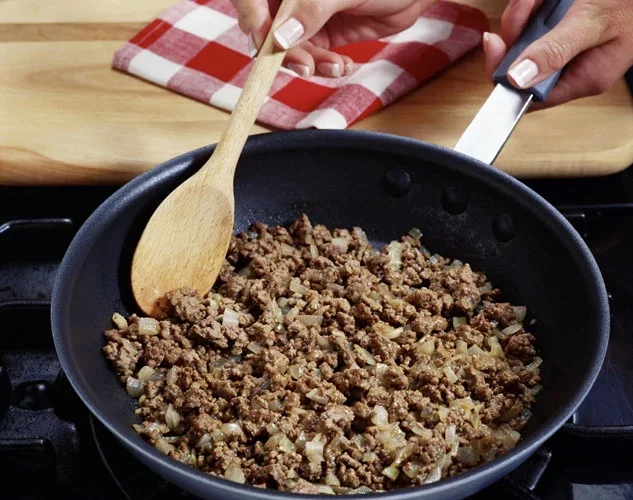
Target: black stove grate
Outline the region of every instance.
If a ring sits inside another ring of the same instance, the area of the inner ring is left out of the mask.
[[[0,489],[3,497],[16,499],[65,498],[143,499],[192,498],[148,470],[123,448],[101,424],[92,418],[76,396],[62,372],[54,350],[49,320],[51,291],[57,268],[69,243],[83,221],[115,188],[10,188],[0,188]],[[612,328],[610,348],[604,370],[588,398],[571,422],[519,469],[474,498],[481,499],[548,499],[633,498],[633,470],[630,466],[633,437],[633,174],[628,171],[620,175],[598,180],[531,182],[532,186],[558,206],[586,239],[599,262],[612,297]]]

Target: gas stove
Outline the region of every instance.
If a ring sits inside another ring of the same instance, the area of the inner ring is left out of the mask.
[[[62,372],[54,349],[49,319],[51,291],[59,264],[71,239],[88,215],[116,189],[111,187],[0,187],[0,497],[10,499],[152,499],[194,498],[153,473],[133,457],[82,405]],[[611,333],[607,359],[591,392],[572,419],[518,470],[472,498],[477,499],[587,500],[592,499],[633,499],[633,469],[630,464],[633,451],[633,166],[620,174],[598,179],[537,180],[526,183],[551,202],[568,218],[590,247],[604,275],[611,301]]]

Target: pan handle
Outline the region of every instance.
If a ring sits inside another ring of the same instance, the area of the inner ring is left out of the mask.
[[[507,72],[510,66],[525,49],[529,45],[546,34],[559,23],[572,5],[574,0],[544,0],[524,30],[509,51],[493,75],[493,81],[496,83],[501,83],[507,86],[512,86],[507,77]],[[561,73],[560,70],[536,85],[526,90],[526,92],[530,93],[535,101],[543,101],[558,81]]]

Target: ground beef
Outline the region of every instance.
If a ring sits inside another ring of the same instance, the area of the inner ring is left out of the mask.
[[[138,399],[136,431],[164,454],[208,473],[255,486],[304,493],[342,493],[386,490],[427,483],[458,474],[503,453],[516,444],[540,386],[539,364],[533,336],[523,328],[525,310],[500,301],[501,292],[489,283],[485,275],[458,261],[431,254],[421,243],[418,230],[376,252],[361,229],[327,229],[302,216],[287,228],[255,223],[248,231],[234,236],[216,285],[205,298],[189,288],[170,292],[164,299],[166,319],[113,316],[116,328],[107,331],[104,353],[130,394]]]

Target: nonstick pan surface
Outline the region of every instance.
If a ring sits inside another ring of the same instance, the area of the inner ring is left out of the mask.
[[[313,222],[333,227],[361,226],[375,244],[385,243],[418,226],[424,234],[423,243],[433,252],[468,262],[477,270],[485,270],[490,280],[504,292],[505,300],[528,306],[528,318],[537,321],[532,328],[542,357],[543,388],[519,446],[502,457],[459,476],[422,487],[401,489],[379,495],[384,499],[462,498],[482,489],[514,469],[570,418],[590,389],[600,369],[608,342],[608,305],[604,282],[589,249],[568,222],[546,201],[509,175],[471,158],[434,145],[384,134],[346,131],[301,131],[254,136],[248,141],[235,177],[236,231],[243,231],[254,221],[284,225],[305,211]],[[171,482],[200,497],[223,499],[306,498],[306,495],[293,495],[239,485],[197,471],[160,454],[133,431],[135,401],[127,395],[100,351],[114,311],[127,314],[137,311],[129,285],[130,258],[146,221],[163,198],[204,163],[214,148],[208,147],[182,155],[142,175],[120,189],[94,212],[73,240],[59,270],[52,301],[52,325],[56,348],[67,377],[87,407],[138,459]]]

